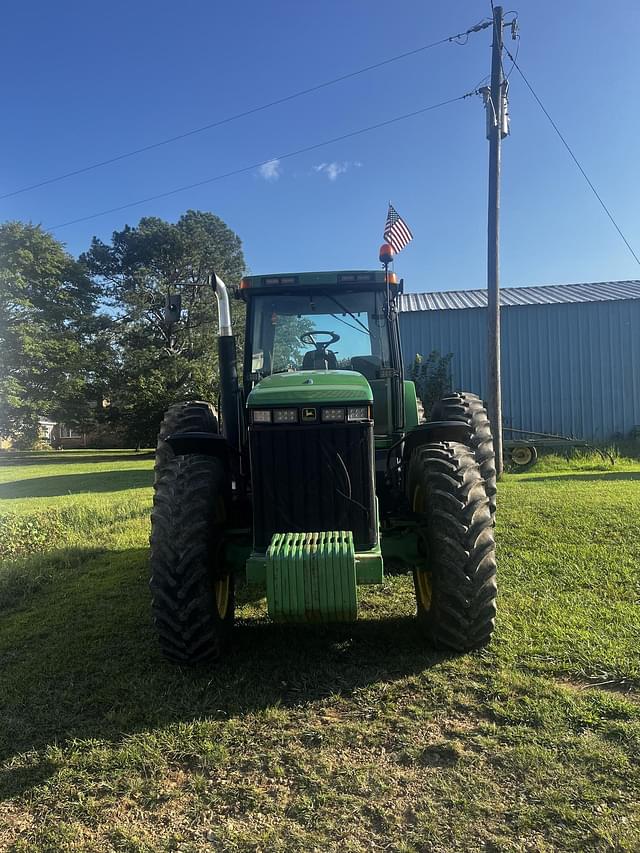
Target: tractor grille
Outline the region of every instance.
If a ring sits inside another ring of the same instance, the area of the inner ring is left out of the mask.
[[[254,530],[254,548],[265,551],[275,532],[325,531],[338,530],[352,531],[356,549],[371,548],[377,541],[374,475],[373,430],[371,423],[309,425],[253,427],[250,431],[250,442]]]

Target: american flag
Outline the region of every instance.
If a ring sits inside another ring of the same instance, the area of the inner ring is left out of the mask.
[[[413,239],[413,235],[408,226],[390,203],[384,232],[384,238],[392,247],[395,253],[400,252]]]

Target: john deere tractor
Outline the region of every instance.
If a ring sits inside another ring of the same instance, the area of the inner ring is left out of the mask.
[[[397,312],[402,283],[393,272],[357,270],[244,277],[235,295],[246,302],[246,329],[242,374],[239,378],[227,287],[217,275],[210,276],[219,311],[220,412],[209,401],[178,402],[167,411],[160,429],[156,459],[151,544],[153,612],[161,647],[167,658],[184,665],[225,656],[234,623],[234,589],[238,576],[265,589],[269,615],[277,622],[337,622],[357,619],[358,585],[383,583],[384,571],[413,571],[418,621],[428,644],[460,652],[484,645],[493,633],[496,610],[496,572],[493,518],[496,492],[493,444],[485,407],[475,394],[454,393],[437,402],[426,420],[413,383],[404,378]]]

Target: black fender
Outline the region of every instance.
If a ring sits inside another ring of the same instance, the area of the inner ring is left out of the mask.
[[[417,426],[404,436],[403,461],[407,463],[413,451],[421,445],[434,442],[445,441],[453,441],[468,444],[472,433],[471,427],[467,424],[459,421],[431,421]]]
[[[231,455],[235,450],[223,435],[209,432],[178,432],[167,436],[165,440],[176,455],[198,454],[211,456],[222,459],[228,466],[231,461]]]

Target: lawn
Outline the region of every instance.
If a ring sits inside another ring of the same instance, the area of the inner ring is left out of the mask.
[[[498,631],[490,647],[473,655],[446,657],[424,648],[413,624],[413,589],[408,576],[387,578],[384,586],[361,590],[361,617],[357,624],[318,629],[273,626],[255,590],[242,589],[234,653],[222,666],[183,670],[164,663],[157,649],[149,615],[147,549],[153,461],[145,454],[64,452],[6,462],[0,468],[0,623],[0,849],[12,851],[364,851],[640,851],[640,464],[548,461],[525,473],[506,476],[500,485],[498,523],[500,598]]]

